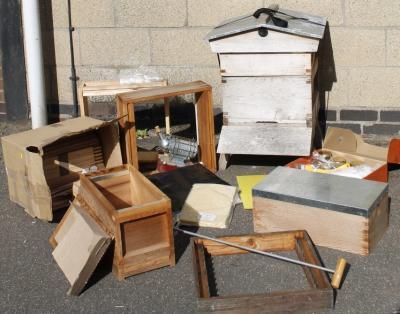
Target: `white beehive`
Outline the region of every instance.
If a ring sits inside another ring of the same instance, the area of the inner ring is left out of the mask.
[[[318,93],[315,87],[318,67],[318,48],[325,31],[326,19],[288,10],[280,10],[275,6],[268,8],[270,14],[261,13],[257,19],[253,14],[225,21],[210,32],[207,36],[212,51],[218,54],[223,86],[223,104],[224,122],[218,147],[218,153],[225,154],[291,155],[310,155],[318,111]],[[281,26],[282,20],[287,22],[287,27]]]

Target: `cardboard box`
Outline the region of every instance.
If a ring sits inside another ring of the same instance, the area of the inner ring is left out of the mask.
[[[390,142],[388,147],[381,147],[365,143],[361,136],[354,133],[350,130],[341,128],[329,127],[323,143],[323,149],[332,153],[333,157],[342,157],[351,162],[358,161],[370,166],[373,170],[366,176],[362,179],[372,180],[382,182],[388,182],[388,164],[400,164],[400,139],[392,139]],[[298,168],[302,165],[309,164],[312,158],[311,157],[301,157],[287,164],[287,167],[294,168]]]
[[[84,288],[111,243],[111,236],[105,232],[87,212],[81,208],[78,201],[74,200],[50,239],[54,245],[53,257],[67,278],[71,285],[68,294],[73,295],[79,295]]]
[[[3,137],[2,142],[3,153],[7,175],[10,199],[23,207],[31,216],[50,221],[53,219],[53,211],[59,209],[67,207],[72,193],[72,183],[79,178],[79,174],[55,164],[60,161],[75,168],[83,168],[95,165],[99,168],[117,166],[122,164],[122,159],[119,141],[118,127],[115,121],[106,122],[88,117],[80,117],[28,131]]]
[[[378,242],[388,227],[389,217],[388,184],[384,183],[332,175],[316,173],[285,167],[278,167],[268,174],[266,178],[253,189],[253,219],[255,232],[259,233],[303,229],[307,231],[315,244],[362,255],[368,255]]]

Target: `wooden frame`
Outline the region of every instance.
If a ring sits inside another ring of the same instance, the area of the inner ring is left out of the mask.
[[[135,168],[129,165],[113,169],[104,170],[100,173],[95,173],[88,176],[81,175],[79,191],[77,198],[82,207],[86,209],[101,227],[109,234],[115,238],[115,247],[113,263],[113,270],[120,281],[129,276],[166,266],[175,266],[174,244],[172,228],[171,200],[164,194]],[[54,238],[50,240],[54,243]]]
[[[135,122],[135,115],[134,108],[136,104],[149,102],[161,99],[168,103],[168,98],[190,94],[195,94],[195,101],[198,139],[197,139],[200,149],[200,160],[211,172],[216,172],[216,156],[215,143],[214,120],[212,100],[212,90],[211,86],[201,81],[194,82],[131,92],[117,95],[117,108],[118,116],[123,118],[119,120],[121,129],[123,130],[125,145],[126,149],[127,163],[128,163],[138,168],[138,163]]]
[[[115,96],[120,93],[131,92],[136,90],[152,88],[156,87],[167,86],[167,80],[162,80],[160,81],[144,83],[126,84],[121,84],[117,81],[85,81],[81,83],[78,89],[78,101],[80,108],[80,116],[89,116],[88,97],[101,96]],[[166,114],[166,127],[169,131],[169,105],[167,101],[164,101],[164,106]]]
[[[313,309],[332,308],[334,300],[333,290],[331,286],[326,273],[320,270],[311,268],[303,267],[310,288],[304,290],[280,291],[269,293],[253,295],[219,296],[210,296],[206,262],[206,256],[214,256],[240,254],[245,254],[249,252],[208,240],[204,240],[199,238],[192,239],[194,273],[198,297],[198,307],[199,311],[214,312],[226,311],[243,312],[280,312],[301,311]],[[278,251],[295,251],[300,260],[317,265],[321,265],[321,262],[309,237],[305,230],[237,236],[221,237],[220,239],[231,242],[269,252]]]

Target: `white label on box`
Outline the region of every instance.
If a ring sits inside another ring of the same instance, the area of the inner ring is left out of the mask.
[[[204,212],[199,212],[200,216],[200,220],[206,221],[209,222],[215,221],[216,217],[216,215],[212,213]]]

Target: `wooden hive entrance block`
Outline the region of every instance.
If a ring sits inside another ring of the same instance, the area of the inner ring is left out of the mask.
[[[192,239],[194,273],[197,290],[198,304],[199,311],[204,312],[265,313],[288,312],[298,312],[333,307],[333,291],[326,274],[321,270],[303,267],[308,282],[309,288],[304,290],[280,291],[262,294],[226,296],[211,296],[209,287],[206,258],[215,256],[241,254],[248,254],[249,252],[212,241],[196,238]],[[306,231],[289,231],[253,235],[220,237],[220,239],[267,252],[286,251],[295,251],[300,260],[306,262],[321,266],[321,262]],[[266,257],[266,264],[269,258]]]
[[[388,226],[389,218],[388,185],[378,182],[325,174],[313,173],[302,170],[283,167],[278,167],[268,175],[263,181],[253,188],[253,219],[255,232],[265,232],[304,229],[309,233],[315,244],[362,255],[368,255],[382,237]]]
[[[100,226],[115,239],[115,248],[113,262],[113,271],[120,280],[130,276],[162,267],[175,265],[174,243],[173,239],[171,205],[170,199],[165,195],[136,169],[129,165],[104,170],[87,176],[81,175],[79,189],[77,197],[82,207],[87,210]],[[53,237],[50,241],[53,245],[57,244]]]
[[[199,148],[199,161],[208,169],[213,172],[217,171],[216,164],[214,121],[212,98],[212,91],[211,86],[201,81],[197,81],[188,83],[173,85],[143,90],[120,94],[117,97],[117,108],[118,116],[121,117],[120,121],[121,133],[126,135],[121,139],[125,142],[122,146],[126,149],[126,162],[138,168],[138,159],[136,137],[135,112],[135,105],[162,99],[166,100],[171,97],[187,95],[188,94],[194,94],[195,98],[197,141]]]

